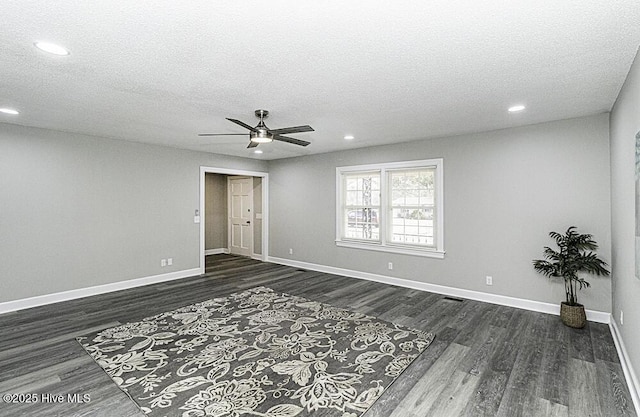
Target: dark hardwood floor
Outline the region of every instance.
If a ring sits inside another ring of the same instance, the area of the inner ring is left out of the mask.
[[[40,394],[31,398],[45,399],[50,402],[8,404],[0,399],[0,416],[140,416],[140,412],[83,350],[74,338],[93,331],[140,319],[185,305],[260,285],[436,333],[434,342],[379,399],[363,417],[460,416],[576,416],[636,416],[608,325],[591,323],[581,330],[567,328],[554,316],[468,300],[458,301],[436,294],[225,255],[208,256],[205,275],[81,299],[0,315],[0,394]],[[89,401],[81,403],[67,395],[86,395]]]

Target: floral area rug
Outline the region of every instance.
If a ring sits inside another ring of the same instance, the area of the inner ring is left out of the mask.
[[[300,297],[275,292],[270,288],[258,287],[221,298],[216,298],[102,331],[77,340],[123,391],[127,393],[143,412],[155,416],[249,416],[272,417],[313,416],[359,417],[381,396],[383,392],[432,341],[435,335]]]

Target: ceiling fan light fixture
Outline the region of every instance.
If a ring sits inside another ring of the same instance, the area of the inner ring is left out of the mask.
[[[260,143],[268,143],[273,141],[273,135],[269,134],[266,130],[261,129],[256,132],[250,132],[250,140],[251,142]]]
[[[273,139],[266,137],[254,137],[256,138],[251,138],[251,142],[260,143],[269,143],[273,141]]]

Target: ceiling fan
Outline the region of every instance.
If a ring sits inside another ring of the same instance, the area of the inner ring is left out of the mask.
[[[308,146],[310,142],[285,136],[282,135],[287,134],[315,131],[312,127],[308,125],[281,128],[279,129],[270,129],[264,124],[264,119],[268,117],[269,111],[260,109],[255,111],[255,116],[260,119],[259,124],[253,127],[237,119],[227,118],[226,119],[249,130],[249,134],[250,142],[247,148],[252,148],[256,147],[261,143],[266,143],[274,141],[272,140],[280,141],[302,146]],[[245,135],[247,134],[230,133],[226,134],[222,133],[202,133],[197,136],[216,136],[239,135]]]

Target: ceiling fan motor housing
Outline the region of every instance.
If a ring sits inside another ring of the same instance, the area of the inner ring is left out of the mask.
[[[262,119],[268,117],[269,111],[260,109],[255,111],[255,116],[261,119],[256,127],[255,126],[256,131],[250,131],[250,141],[258,143],[268,143],[273,141],[273,135],[268,132],[268,128]]]

